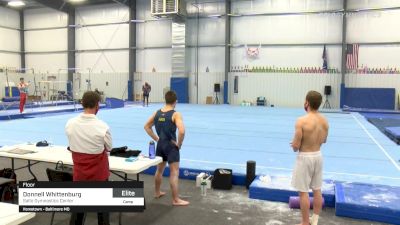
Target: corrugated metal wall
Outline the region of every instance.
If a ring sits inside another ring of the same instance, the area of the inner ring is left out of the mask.
[[[150,102],[164,102],[164,92],[165,90],[169,90],[170,86],[171,73],[156,73],[149,72],[147,73],[135,73],[135,79],[134,86],[135,96],[138,94],[142,94],[142,85],[146,82],[148,82],[151,86],[152,87],[149,99]]]
[[[214,73],[208,72],[210,73],[201,72],[203,73],[199,73],[198,82],[198,86],[196,83],[195,77],[195,73],[191,73],[189,76],[189,87],[190,85],[189,92],[189,97],[190,103],[199,104],[205,104],[207,96],[211,96],[214,98],[215,95],[214,90],[214,85],[215,83],[219,83],[221,88],[221,91],[218,96],[220,101],[218,102],[223,103],[223,93],[224,73]],[[198,100],[197,97],[197,87],[198,89]]]
[[[332,94],[329,98],[329,101],[332,108],[339,108],[340,88],[340,74],[285,74],[263,73],[229,73],[229,98],[231,104],[239,104],[243,101],[255,103],[258,96],[262,96],[266,97],[268,104],[273,104],[279,107],[302,107],[303,105],[306,93],[310,90],[315,90],[323,94],[325,85],[331,85],[332,89]],[[234,94],[234,77],[238,75],[238,93]]]
[[[74,79],[73,77],[74,83],[74,92],[75,98],[80,98],[83,94],[83,93],[89,89],[88,80],[90,80],[90,89],[95,91],[95,88],[104,93],[104,97],[112,97],[122,99],[127,99],[127,93],[129,73],[91,73],[89,76],[89,73],[78,73],[74,75]]]

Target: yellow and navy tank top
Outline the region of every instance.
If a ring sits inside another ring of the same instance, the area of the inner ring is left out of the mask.
[[[159,137],[160,141],[169,141],[173,140],[176,141],[176,126],[174,122],[172,121],[172,117],[175,112],[175,110],[171,110],[167,112],[163,112],[160,110],[158,110],[155,116],[154,121],[155,126],[157,134]]]

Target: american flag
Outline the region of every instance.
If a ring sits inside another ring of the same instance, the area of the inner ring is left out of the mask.
[[[347,47],[347,69],[357,69],[358,67],[358,61],[359,45],[357,44],[348,44]]]
[[[326,70],[328,69],[327,54],[326,49],[326,45],[324,45],[323,53],[322,57],[323,61],[323,70],[327,71]]]

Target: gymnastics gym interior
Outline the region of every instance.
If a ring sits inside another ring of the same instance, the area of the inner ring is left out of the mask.
[[[319,217],[319,225],[371,225],[400,224],[400,1],[396,0],[0,0],[0,224],[53,225],[70,224],[71,211],[80,210],[86,213],[85,225],[98,224],[96,212],[110,211],[110,224],[171,225],[293,225],[302,222],[298,191],[290,184],[297,154],[291,147],[297,119],[305,115],[304,106],[307,93],[312,90],[321,93],[322,99],[319,111],[329,123],[328,138],[321,148],[323,159],[323,207]],[[73,190],[78,182],[54,180],[48,170],[71,173],[73,165],[65,128],[67,121],[83,113],[82,98],[87,91],[93,91],[100,95],[98,118],[110,126],[113,148],[137,155],[128,157],[115,154],[109,156],[111,174],[106,185],[97,187],[95,183],[79,190],[92,187],[92,200],[71,203],[61,198],[59,204],[37,198],[29,202],[29,185],[42,185],[47,190]],[[186,136],[180,150],[179,175],[179,197],[190,202],[189,206],[173,206],[169,181],[169,166],[165,170],[161,188],[167,192],[163,198],[154,198],[156,166],[163,160],[159,157],[151,158],[151,140],[144,128],[146,121],[165,104],[165,95],[171,90],[177,94],[176,111],[182,115]],[[124,205],[111,200],[104,188],[130,188],[135,186],[138,196]],[[145,82],[151,86],[147,104],[143,102]],[[22,93],[21,77],[26,85]],[[24,109],[19,110],[24,98]]]

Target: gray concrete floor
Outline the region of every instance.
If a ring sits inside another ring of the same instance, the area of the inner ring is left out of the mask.
[[[154,184],[152,176],[145,175],[141,175],[141,180],[144,181],[145,187],[146,204],[147,208],[143,213],[123,213],[122,222],[125,225],[137,224],[138,225],[206,225],[204,224],[216,225],[284,225],[288,224],[293,225],[298,223],[300,218],[300,211],[289,209],[288,204],[249,199],[247,190],[244,187],[236,186],[230,191],[208,190],[206,197],[202,197],[200,193],[200,189],[195,187],[195,182],[191,180],[180,180],[180,193],[183,198],[188,200],[192,203],[186,207],[175,207],[171,206],[171,198],[167,177],[163,181],[163,189],[169,193],[161,199],[154,199],[153,194]],[[330,208],[325,208],[320,217],[320,224],[325,225],[382,225],[380,223],[336,217],[334,209]],[[35,217],[23,225],[43,225],[50,224],[50,213],[38,213]],[[47,180],[45,173],[45,168],[54,168],[54,164],[41,163],[33,167],[33,172],[37,175],[39,180]],[[69,220],[69,214],[63,213],[56,213],[54,225],[59,225],[68,224]],[[18,180],[27,180],[32,178],[26,169],[17,171],[17,176]],[[93,225],[97,224],[97,217],[95,213],[88,213],[85,225]],[[0,168],[11,167],[10,160],[0,158]],[[111,213],[111,220],[112,224],[118,224],[118,213]],[[112,176],[110,180],[120,180],[116,177]],[[17,161],[17,166],[23,165],[21,161]]]

